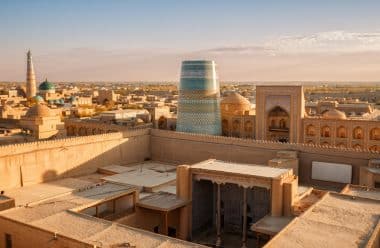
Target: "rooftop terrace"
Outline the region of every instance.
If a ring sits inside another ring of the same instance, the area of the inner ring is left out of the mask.
[[[376,235],[377,231],[375,231],[380,219],[380,202],[375,200],[334,193],[328,193],[323,198],[310,208],[303,214],[295,219],[265,246],[266,248],[279,247],[284,248],[289,247],[293,248],[310,247],[320,247],[322,243],[324,247],[343,247],[347,248],[354,247],[364,247],[369,241],[372,235]]]

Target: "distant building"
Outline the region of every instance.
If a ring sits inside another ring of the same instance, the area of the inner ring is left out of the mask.
[[[58,103],[59,103],[59,100],[63,99],[63,96],[61,94],[56,92],[56,87],[54,83],[50,82],[46,79],[45,80],[45,81],[40,84],[39,87],[39,95],[43,97],[43,99],[51,104]]]
[[[139,118],[143,120],[145,122],[150,122],[150,116],[148,111],[144,109],[120,109],[122,110],[105,111],[100,113],[99,116],[99,120],[104,123],[114,123],[123,122],[134,121],[138,119]]]
[[[65,137],[65,130],[64,125],[59,114],[56,113],[44,104],[38,103],[32,107],[27,111],[26,115],[22,117],[20,121],[20,125],[25,132],[30,135],[35,137],[35,139],[43,139],[54,138]]]
[[[364,114],[371,113],[375,110],[374,109],[371,103],[360,101],[343,101],[339,102],[335,100],[333,101],[334,100],[329,101],[323,100],[324,101],[312,102],[308,102],[305,104],[306,112],[309,116],[318,115],[320,115],[329,110],[336,109],[343,112],[348,116],[361,116]]]
[[[115,94],[113,90],[99,90],[98,93],[97,100],[98,104],[107,104],[107,102],[116,102],[118,98],[118,94]]]
[[[251,109],[249,101],[237,93],[232,93],[226,97],[221,102],[222,124],[223,135],[228,136],[285,142],[305,143],[326,146],[336,146],[342,148],[367,149],[375,151],[380,151],[380,111],[372,109],[369,104],[361,103],[353,103],[339,104],[335,101],[323,101],[315,104],[312,109],[310,106],[304,107],[304,96],[302,86],[257,86],[256,91],[256,113]],[[356,104],[359,108],[355,111],[365,112],[358,115],[353,114],[349,116],[344,112],[338,109],[343,109],[347,112],[351,112],[355,110]],[[308,115],[309,111],[313,111],[313,115]]]
[[[223,136],[229,136],[245,138],[255,138],[255,114],[254,109],[251,108],[251,103],[245,98],[236,92],[232,92],[226,97],[221,101],[222,128],[222,132]]]

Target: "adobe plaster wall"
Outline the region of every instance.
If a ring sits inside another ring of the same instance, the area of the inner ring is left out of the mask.
[[[316,161],[338,163],[351,164],[353,167],[352,176],[352,184],[359,184],[359,169],[363,166],[368,166],[369,159],[380,158],[380,153],[366,150],[359,151],[349,148],[343,149],[332,147],[323,147],[318,145],[314,145],[290,143],[283,143],[227,137],[175,132],[151,129],[151,154],[153,160],[183,164],[191,164],[212,158],[227,161],[256,164],[267,164],[269,160],[275,157],[277,152],[283,150],[292,150],[298,152],[299,162],[299,179],[301,183],[315,183],[321,185],[337,185],[332,183],[314,180],[311,179],[311,169],[312,161]]]
[[[99,166],[100,167],[112,164],[123,164],[143,161],[150,156],[149,135],[149,129],[143,130],[136,130],[123,133],[114,133],[54,140],[19,144],[4,146],[0,147],[0,189],[5,189],[34,184],[59,178],[86,174],[95,172]]]
[[[0,146],[0,190],[54,180],[61,177],[81,175],[95,172],[100,167],[112,164],[124,164],[143,161],[148,158],[159,161],[183,164],[191,164],[212,158],[242,163],[267,164],[269,160],[275,157],[278,151],[287,150],[298,151],[299,163],[299,174],[301,183],[314,183],[322,184],[326,182],[311,180],[311,165],[314,161],[350,164],[354,167],[352,172],[353,178],[352,183],[359,184],[359,171],[361,166],[368,166],[369,159],[380,158],[380,153],[366,150],[358,151],[349,148],[343,149],[314,145],[290,143],[284,143],[227,137],[193,134],[154,129],[138,129],[124,132],[79,137]]]
[[[58,238],[54,239],[54,233],[49,231],[44,230],[39,228],[27,225],[27,224],[18,222],[1,217],[0,220],[0,248],[5,248],[5,234],[10,234],[12,238],[12,247],[16,248],[25,247],[40,247],[63,248],[90,248],[94,246],[80,241],[65,237],[57,233],[57,237]]]

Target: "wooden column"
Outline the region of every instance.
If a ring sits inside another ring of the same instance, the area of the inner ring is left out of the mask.
[[[242,239],[242,248],[247,248],[247,188],[243,187],[243,222]]]
[[[272,179],[271,196],[271,215],[277,217],[283,216],[283,183],[282,179]]]
[[[177,196],[185,200],[191,202],[192,198],[192,178],[190,170],[190,166],[186,165],[177,166],[177,186],[176,188],[177,192]],[[191,240],[191,234],[192,227],[191,229],[192,219],[192,208],[191,203],[179,209],[179,216],[180,221],[178,230],[177,237],[184,240]]]
[[[217,234],[216,247],[220,247],[222,242],[221,241],[221,197],[220,184],[217,184],[217,218],[216,223],[217,227],[216,228]]]
[[[133,211],[136,212],[136,205],[137,201],[138,193],[136,190],[135,193],[134,191],[132,195],[133,203]]]
[[[168,212],[166,211],[164,211],[161,216],[162,216],[162,230],[161,232],[162,234],[167,236],[168,234]]]

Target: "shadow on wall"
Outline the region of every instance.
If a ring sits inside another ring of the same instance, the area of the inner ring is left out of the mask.
[[[51,181],[56,179],[57,177],[57,171],[55,170],[46,170],[48,171],[44,172],[42,178],[43,182]]]
[[[87,143],[82,141],[88,137],[81,137],[64,140],[46,141],[38,145],[34,144],[29,144],[17,148],[20,150],[25,148],[25,152],[18,152],[17,154],[9,155],[9,151],[0,156],[0,175],[7,175],[4,179],[0,176],[0,190],[20,187],[39,183],[52,181],[61,178],[85,175],[96,172],[97,168],[113,164],[117,164],[121,165],[129,163],[141,162],[150,157],[149,133],[135,136],[127,135],[122,135],[118,134],[103,135],[96,137],[92,135]],[[30,152],[30,146],[33,146],[34,151]],[[41,149],[35,149],[34,145],[38,148],[41,146]]]

